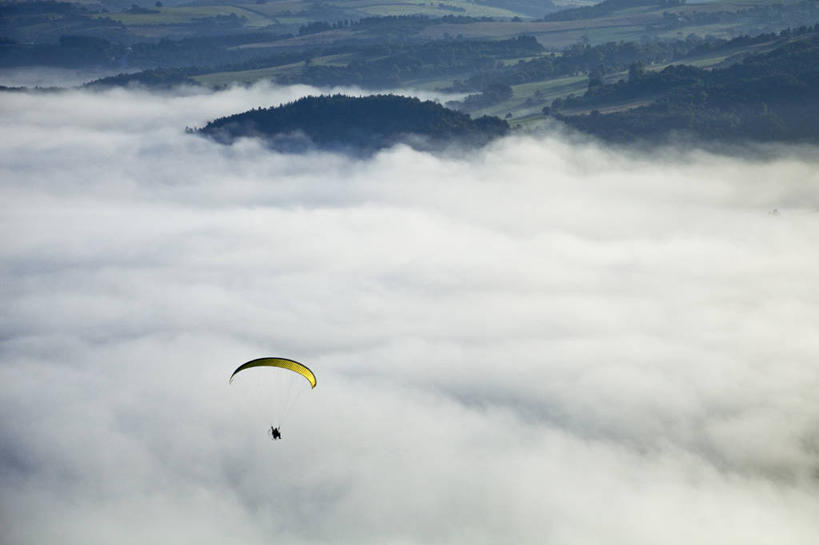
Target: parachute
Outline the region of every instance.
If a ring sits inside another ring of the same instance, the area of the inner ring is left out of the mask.
[[[268,357],[251,360],[245,363],[240,366],[234,371],[229,380],[231,384],[236,374],[246,369],[257,367],[276,367],[290,370],[299,374],[305,377],[311,385],[311,389],[315,387],[317,382],[314,373],[306,366],[296,361],[285,358]]]
[[[296,361],[287,358],[273,357],[264,357],[249,361],[241,365],[230,375],[229,383],[241,393],[239,397],[246,411],[245,416],[260,424],[264,422],[269,432],[274,428],[278,430],[302,393],[316,387],[316,375],[306,366]]]

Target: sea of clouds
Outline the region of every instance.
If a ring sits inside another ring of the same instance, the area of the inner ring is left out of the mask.
[[[184,132],[219,116],[290,101],[315,89],[262,85],[216,92],[188,89],[167,93],[127,90],[2,94],[0,114],[0,543],[116,544],[557,545],[813,545],[819,534],[819,159],[816,148],[750,148],[728,155],[678,148],[639,152],[604,147],[557,131],[506,138],[482,150],[424,153],[400,145],[365,160],[324,153],[282,156],[249,139],[227,147]],[[267,407],[249,410],[226,379],[238,364],[268,354],[305,361],[318,375],[318,388],[303,394],[276,443],[266,437]]]

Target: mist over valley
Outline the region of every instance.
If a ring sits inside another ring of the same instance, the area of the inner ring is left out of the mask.
[[[647,156],[557,136],[507,137],[474,154],[432,155],[399,145],[364,160],[331,153],[281,154],[250,138],[226,146],[186,134],[181,128],[227,112],[304,94],[306,90],[262,86],[211,93],[170,95],[124,90],[5,95],[3,105],[2,185],[4,318],[2,407],[4,414],[2,467],[5,543],[78,542],[115,542],[124,534],[146,542],[268,542],[272,534],[293,543],[401,541],[446,543],[512,541],[643,543],[811,543],[817,531],[817,407],[815,251],[819,230],[816,156],[812,148],[778,148],[752,158],[670,149]],[[236,358],[270,352],[300,355],[320,376],[319,387],[295,411],[279,449],[263,435],[266,416],[246,412],[226,384]]]

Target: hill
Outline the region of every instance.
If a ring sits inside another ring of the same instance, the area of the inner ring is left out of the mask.
[[[676,132],[685,132],[702,139],[729,141],[819,141],[819,27],[801,29],[793,39],[772,51],[747,57],[744,61],[722,69],[706,70],[687,65],[670,66],[657,73],[646,72],[639,63],[632,66],[628,80],[609,85],[592,85],[583,97],[561,101],[552,107],[596,107],[595,111],[585,115],[556,115],[573,127],[609,140],[626,141],[641,139],[654,139]],[[599,112],[616,103],[644,100],[647,104],[633,109],[605,114]]]
[[[366,154],[402,142],[424,149],[434,149],[447,144],[482,145],[509,132],[509,125],[501,119],[486,116],[474,120],[465,114],[448,109],[435,102],[393,95],[378,95],[359,97],[334,95],[306,97],[281,106],[254,110],[213,120],[196,132],[224,143],[230,143],[240,137],[261,137],[275,149],[294,152],[315,148]]]

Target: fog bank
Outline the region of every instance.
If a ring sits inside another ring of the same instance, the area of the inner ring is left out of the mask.
[[[291,100],[313,91],[305,87],[256,86],[212,93],[189,89],[167,95],[135,90],[4,95],[0,108],[0,283],[3,300],[0,330],[0,542],[12,544],[209,543],[374,544],[813,544],[819,532],[819,339],[819,291],[814,280],[819,269],[819,160],[813,148],[796,148],[738,158],[682,149],[632,154],[552,135],[507,138],[479,152],[430,155],[399,146],[362,161],[332,154],[280,155],[249,139],[227,147],[183,132],[216,117]],[[284,355],[308,363],[318,377],[318,388],[304,395],[283,428],[284,440],[273,444],[264,434],[270,415],[242,404],[226,381],[238,363],[263,355]]]

